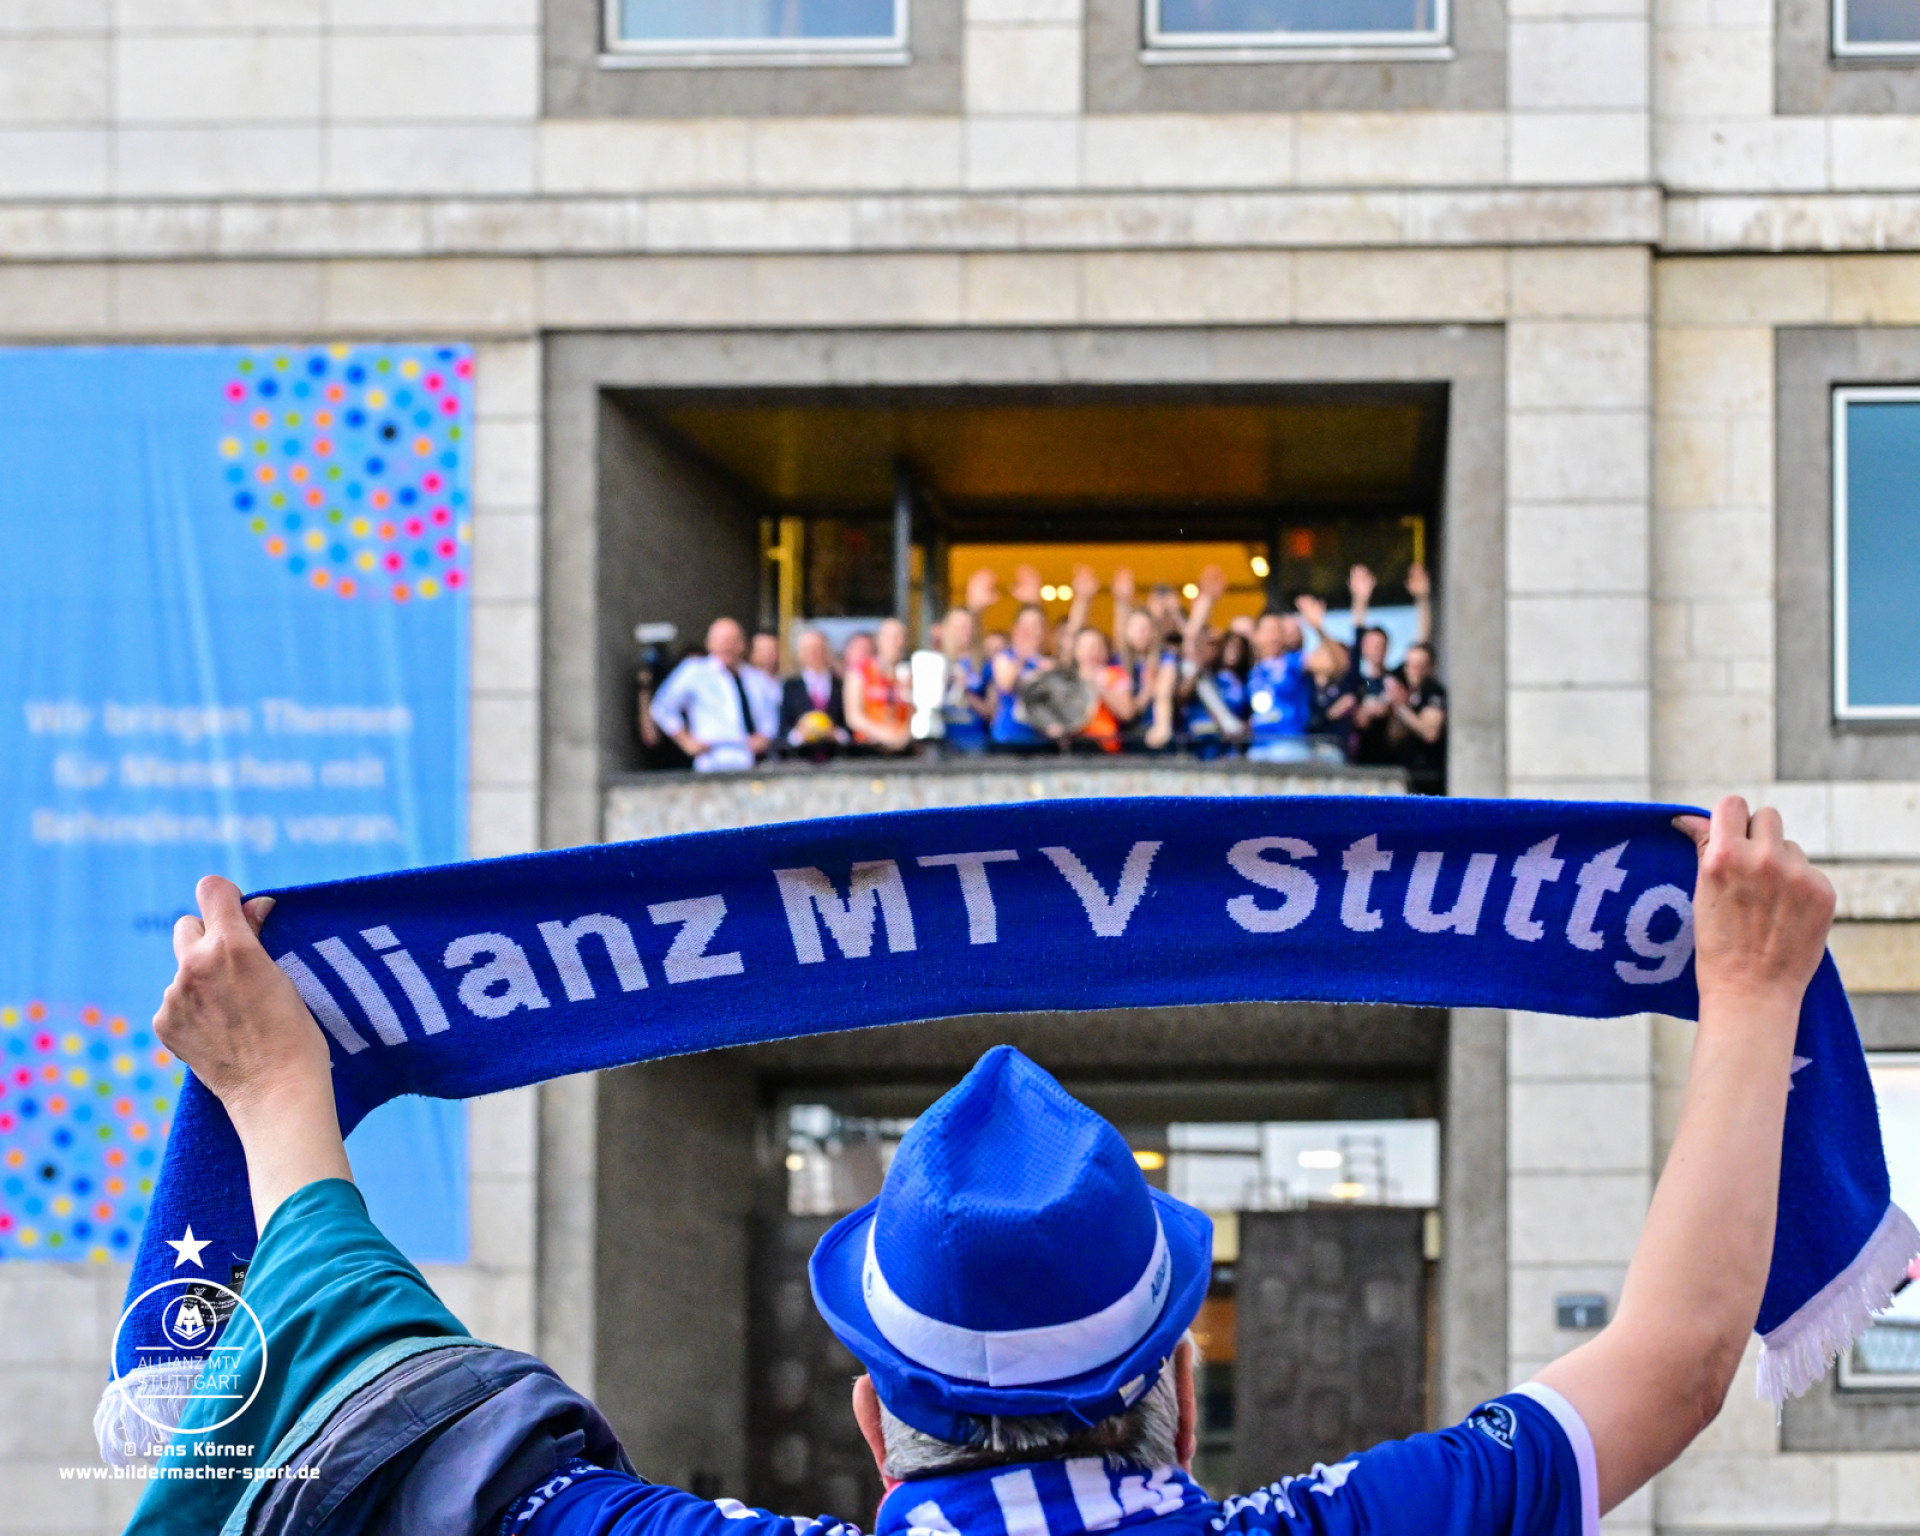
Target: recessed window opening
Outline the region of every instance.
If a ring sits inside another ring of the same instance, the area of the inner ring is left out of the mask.
[[[1920,586],[1920,387],[1847,387],[1834,390],[1834,715],[1840,721],[1920,720],[1920,675],[1910,663],[1920,643],[1920,606],[1912,598]]]
[[[1920,57],[1920,0],[1833,0],[1833,54],[1838,58],[1870,59]]]
[[[607,40],[611,51],[622,54],[727,55],[898,52],[907,42],[907,0],[608,0]]]
[[[743,737],[737,764],[816,768],[860,758],[885,761],[1150,756],[1403,770],[1416,792],[1445,793],[1445,636],[1436,632],[1447,404],[1444,386],[1340,385],[1237,391],[835,392],[615,397],[637,447],[702,486],[700,497],[733,518],[737,554],[747,517],[757,526],[757,591],[738,584],[702,615],[694,595],[665,630],[661,600],[622,616],[645,653],[634,698],[638,768],[682,768],[696,673],[679,674],[673,647],[696,647],[720,614],[763,630],[749,687],[764,679],[753,758]],[[652,559],[660,559],[658,500],[622,494],[623,521]],[[688,522],[688,570],[699,570],[713,544],[708,522]],[[730,690],[713,707],[712,728],[737,731],[740,709]]]
[[[1447,44],[1450,24],[1449,0],[1145,0],[1145,37],[1148,50],[1186,50],[1435,48]],[[1920,0],[1877,0],[1881,3],[1920,4]]]
[[[1868,1064],[1877,1102],[1894,1203],[1909,1211],[1920,1205],[1920,1052],[1870,1054]],[[1920,1281],[1911,1282],[1843,1358],[1839,1367],[1842,1391],[1920,1390]]]

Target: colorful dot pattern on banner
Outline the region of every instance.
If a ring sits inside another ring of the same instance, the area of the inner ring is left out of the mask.
[[[0,1006],[0,1259],[53,1258],[88,1263],[130,1258],[145,1216],[182,1082],[183,1069],[146,1028],[95,1006],[72,1007],[31,1001]]]
[[[470,510],[466,471],[471,443],[472,358],[468,349],[451,347],[330,346],[258,351],[242,356],[223,386],[225,405],[217,451],[229,504],[269,559],[314,592],[351,600],[429,601],[462,590],[470,579]]]

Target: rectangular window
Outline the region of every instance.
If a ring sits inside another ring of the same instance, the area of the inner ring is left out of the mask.
[[[1920,719],[1920,671],[1911,664],[1920,647],[1920,535],[1920,387],[1845,387],[1834,390],[1834,602],[1835,716],[1842,721]]]
[[[1868,1064],[1877,1100],[1894,1202],[1910,1213],[1920,1207],[1920,1053],[1870,1054]],[[1909,1284],[1841,1361],[1840,1385],[1843,1390],[1920,1390],[1920,1280]]]
[[[1247,50],[1434,48],[1447,44],[1450,0],[1146,0],[1146,48],[1243,52]],[[1920,7],[1920,0],[1906,1]]]
[[[608,0],[609,50],[619,54],[706,55],[784,55],[897,53],[906,48],[907,0]]]
[[[1840,58],[1860,58],[1920,56],[1920,0],[1833,0],[1833,53]]]

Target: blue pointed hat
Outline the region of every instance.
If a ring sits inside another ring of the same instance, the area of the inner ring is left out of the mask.
[[[1152,1385],[1205,1298],[1211,1271],[1211,1222],[1203,1213],[1148,1186],[1119,1132],[1019,1051],[997,1046],[915,1123],[898,1148],[878,1198],[832,1226],[809,1262],[815,1304],[840,1340],[868,1368],[881,1401],[904,1422],[949,1442],[964,1443],[968,1416],[1063,1416],[1090,1424],[1129,1408]]]

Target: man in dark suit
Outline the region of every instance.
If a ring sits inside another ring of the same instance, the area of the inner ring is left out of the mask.
[[[819,763],[834,755],[848,739],[844,713],[841,679],[832,669],[830,653],[825,636],[815,629],[801,632],[795,644],[800,671],[783,681],[779,724],[781,743],[786,753]],[[807,715],[823,714],[831,725],[831,733],[822,735],[801,725]]]

